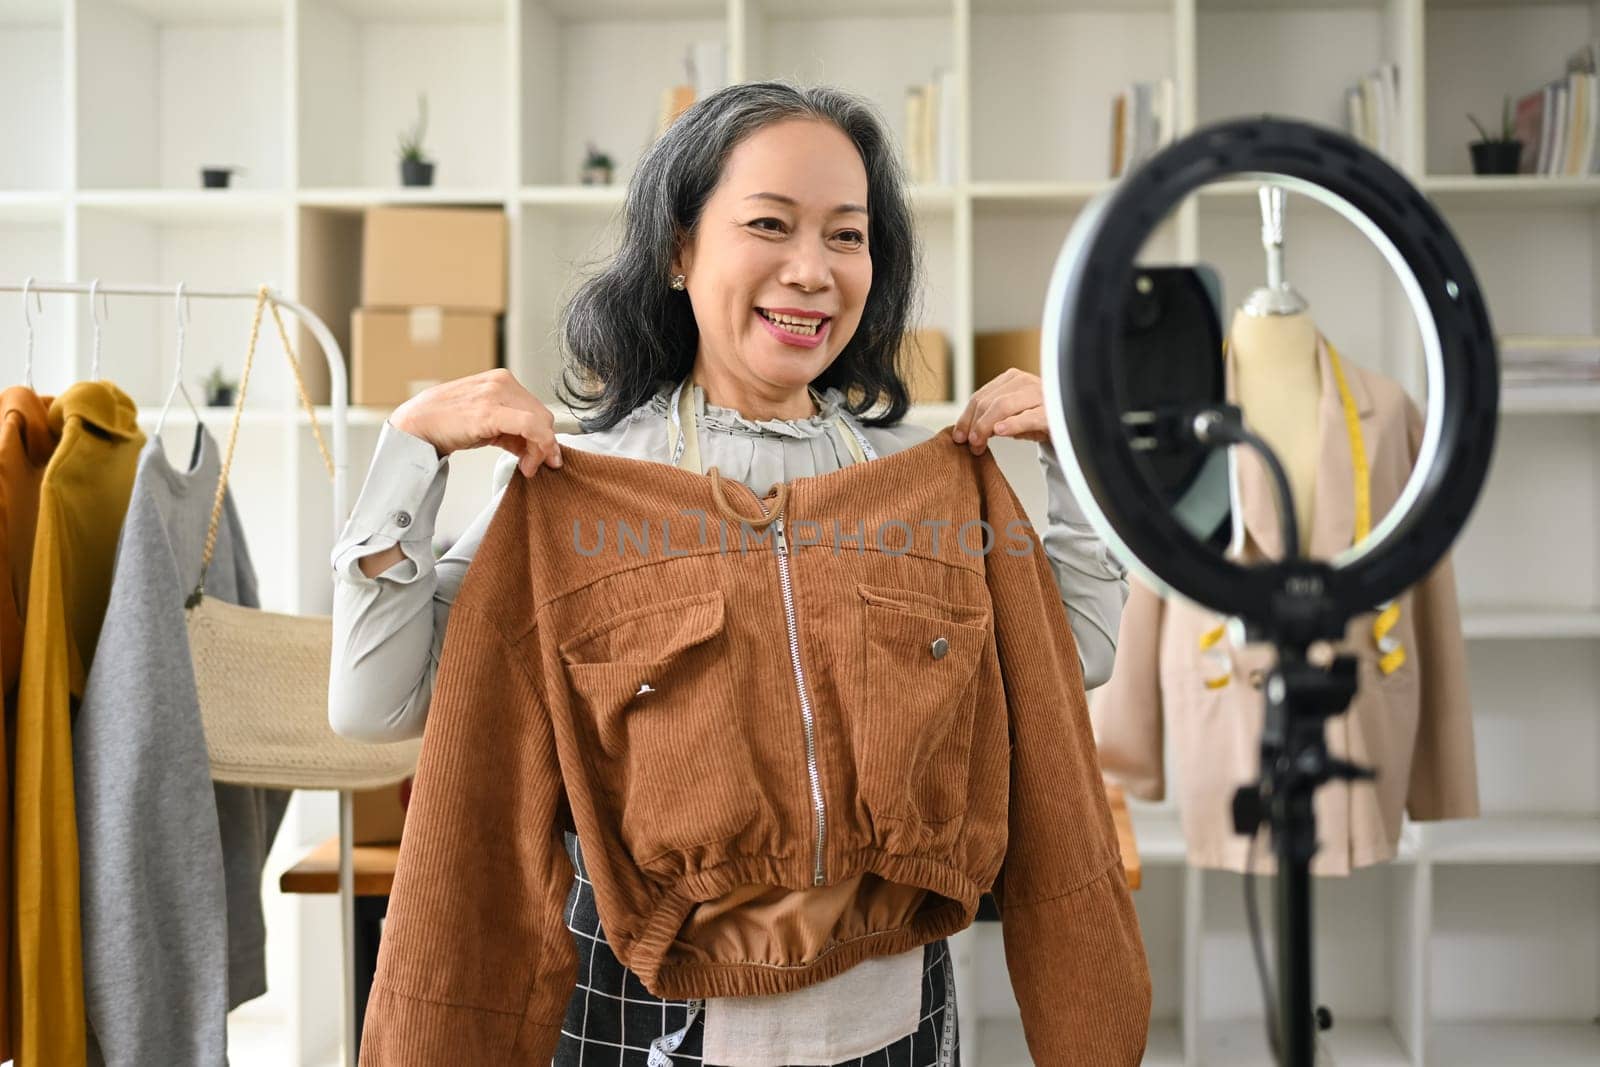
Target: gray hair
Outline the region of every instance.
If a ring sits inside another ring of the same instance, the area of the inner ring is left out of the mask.
[[[839,388],[858,417],[884,400],[886,408],[864,422],[885,426],[901,421],[911,402],[897,362],[903,335],[920,293],[921,254],[895,146],[877,110],[865,99],[835,87],[802,87],[771,81],[730,85],[695,103],[645,152],[628,186],[620,247],[602,269],[580,286],[562,312],[559,333],[567,352],[556,394],[571,408],[595,412],[583,422],[591,430],[612,427],[665,383],[679,381],[690,372],[700,336],[687,293],[668,286],[671,263],[683,240],[693,234],[733,148],[757,130],[776,122],[802,117],[831,123],[851,139],[861,156],[868,183],[868,247],[874,274],[857,330],[848,345],[812,385]]]

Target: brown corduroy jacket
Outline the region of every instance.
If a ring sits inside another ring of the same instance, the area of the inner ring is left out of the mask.
[[[1032,1057],[1040,1064],[1134,1065],[1145,1047],[1150,978],[1097,765],[1073,635],[1043,550],[994,459],[953,443],[948,430],[892,456],[780,485],[762,501],[741,484],[660,464],[568,450],[563,467],[511,484],[454,604],[426,728],[361,1048],[363,1065],[549,1063],[577,972],[562,909],[574,874],[561,841],[564,829],[578,832],[611,948],[655,995],[672,998],[770,994],[806,987],[868,958],[895,954],[965,928],[990,888],[1001,905],[1006,952]]]

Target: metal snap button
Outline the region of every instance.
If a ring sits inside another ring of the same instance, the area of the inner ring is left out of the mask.
[[[931,644],[930,649],[933,658],[940,659],[946,655],[949,649],[949,642],[945,637],[941,636],[935,639]]]
[[[1263,688],[1265,677],[1265,673],[1260,667],[1249,671],[1249,683],[1254,689],[1259,690]]]
[[[408,512],[402,511],[395,515],[395,522],[397,526],[403,529],[409,527],[412,521],[412,517]]]

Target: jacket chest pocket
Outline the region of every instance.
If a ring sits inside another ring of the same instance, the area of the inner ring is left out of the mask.
[[[975,675],[989,643],[990,608],[955,604],[916,591],[858,585],[863,621],[861,698],[850,720],[860,791],[867,808],[875,814],[939,824],[961,815],[966,808],[976,699]]]
[[[737,706],[720,590],[655,603],[627,611],[562,643],[559,650],[575,700],[589,718],[600,749],[592,755],[603,793],[615,802],[623,840],[636,862],[647,863],[665,852],[726,839],[745,827],[757,811],[757,797],[750,788],[755,768]]]

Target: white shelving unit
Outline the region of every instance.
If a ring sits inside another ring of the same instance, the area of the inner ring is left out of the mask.
[[[973,389],[972,333],[1036,324],[1050,267],[1070,225],[1107,182],[1110,99],[1133,79],[1175,78],[1181,126],[1263,111],[1338,124],[1344,89],[1385,59],[1400,65],[1402,121],[1395,161],[1441,208],[1473,258],[1501,332],[1600,333],[1600,179],[1476,178],[1467,173],[1468,113],[1497,115],[1501,97],[1553,78],[1575,44],[1600,35],[1600,3],[1494,0],[820,0],[802,6],[780,0],[0,0],[0,274],[242,286],[267,281],[293,294],[344,277],[343,305],[317,308],[337,331],[354,299],[361,208],[378,203],[501,206],[510,218],[507,365],[548,401],[556,311],[583,266],[612,247],[624,190],[575,185],[586,141],[613,154],[622,183],[653,132],[662,88],[684,79],[683,54],[694,42],[721,41],[731,81],[781,74],[834,82],[868,95],[901,134],[904,87],[952,67],[961,91],[956,181],[913,191],[926,250],[925,322],[948,333],[954,353],[954,402],[918,407],[914,419],[941,427]],[[1319,886],[1319,993],[1338,1019],[1330,1043],[1340,1065],[1600,1062],[1600,656],[1600,390],[1509,393],[1491,486],[1455,556],[1471,656],[1484,820],[1409,828],[1399,863]],[[1137,810],[1146,884],[1137,896],[1157,983],[1149,1063],[1232,1064],[1266,1061],[1235,876],[1187,870],[1173,809]],[[270,330],[265,331],[237,479],[265,596],[275,608],[328,611],[326,510],[314,449]],[[1333,214],[1295,197],[1289,207],[1287,272],[1344,355],[1420,386],[1415,328],[1380,257]],[[331,1062],[337,1037],[336,914],[330,901],[286,902],[269,892],[274,993],[236,1014],[252,1031],[286,1034],[266,1062]],[[1217,264],[1234,302],[1263,272],[1251,187],[1234,182],[1193,197],[1152,238],[1148,258]],[[983,1067],[1027,1063],[995,927],[962,936],[964,1058]],[[102,368],[153,415],[171,375],[175,335],[172,309],[110,301]],[[36,384],[55,391],[89,372],[88,304],[46,297],[36,330]],[[248,321],[196,302],[187,334],[189,381],[240,357]],[[411,120],[419,91],[428,95],[437,187],[399,189],[393,137]],[[492,454],[459,456],[439,532],[457,532],[484,497]],[[330,798],[301,799],[280,840],[280,863],[333,830]],[[1037,521],[1044,510],[1032,445],[1000,442],[998,453]],[[362,470],[386,412],[352,412],[352,468]],[[0,369],[21,379],[21,319],[12,309]],[[200,190],[199,167],[243,165],[232,190]],[[167,431],[175,453],[194,422],[185,411]]]

